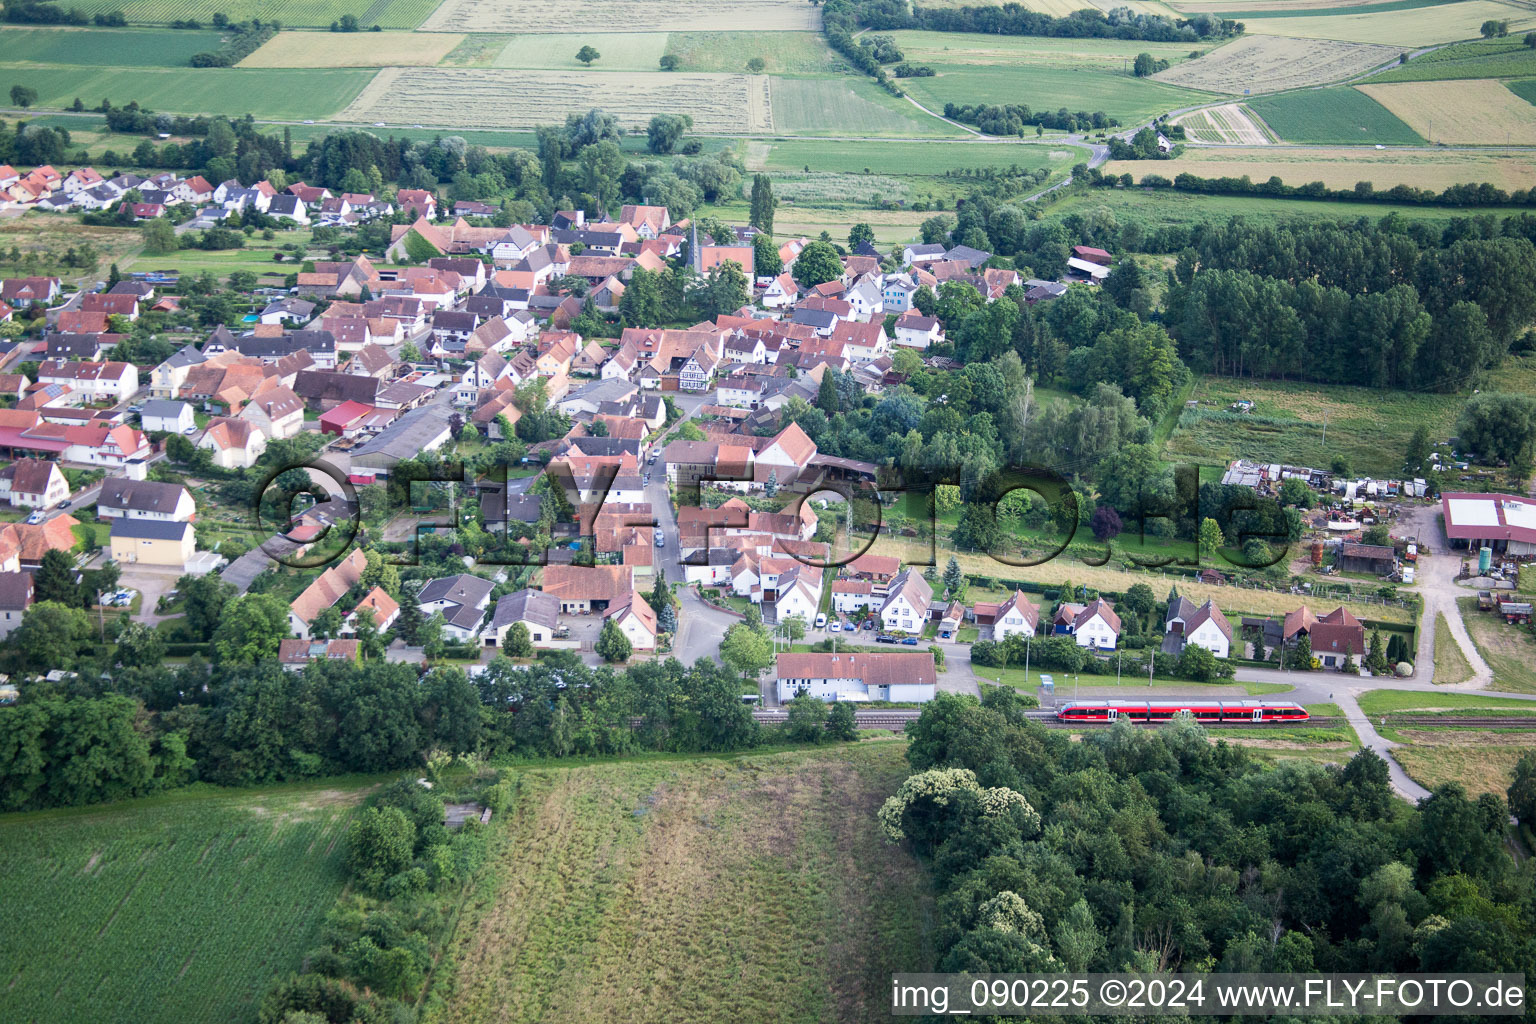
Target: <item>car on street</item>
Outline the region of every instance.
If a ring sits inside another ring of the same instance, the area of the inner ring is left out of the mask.
[[[919,642],[917,638],[909,636],[901,639],[900,644],[911,646],[916,646]]]
[[[43,512],[39,510],[34,511],[26,518],[25,523],[29,525],[35,525],[42,522],[43,518]]]
[[[893,636],[885,634],[878,634],[875,638],[876,643],[880,643],[893,644],[897,643],[897,639]]]
[[[837,632],[841,631],[841,624],[836,621],[832,621],[828,627],[829,631],[833,632]]]
[[[665,533],[659,528],[654,531],[654,543],[656,547],[660,548],[665,546]]]
[[[58,510],[64,510],[72,506],[72,500],[67,499],[62,501],[56,506]]]

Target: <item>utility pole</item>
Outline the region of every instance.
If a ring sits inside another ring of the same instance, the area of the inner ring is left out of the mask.
[[[1322,441],[1323,445],[1326,445],[1326,434],[1328,423],[1328,414],[1325,410],[1322,434]]]

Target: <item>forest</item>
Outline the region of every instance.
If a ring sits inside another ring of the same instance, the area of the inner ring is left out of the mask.
[[[1267,766],[1188,719],[1157,730],[1139,729],[1124,721],[1077,741],[1025,719],[1019,697],[1004,687],[977,699],[940,694],[909,729],[911,774],[879,814],[886,834],[928,861],[939,893],[935,937],[940,971],[1019,973],[1055,971],[1390,972],[1525,972],[1536,970],[1536,860],[1516,864],[1503,845],[1510,807],[1491,793],[1472,801],[1457,784],[1443,785],[1415,809],[1392,797],[1386,763],[1367,749],[1341,767],[1295,760]]]

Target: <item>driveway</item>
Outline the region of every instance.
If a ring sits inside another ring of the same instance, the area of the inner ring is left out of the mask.
[[[158,613],[155,609],[161,596],[175,588],[176,582],[183,573],[178,569],[164,569],[125,564],[121,566],[119,588],[138,590],[142,595],[139,613],[133,617],[138,621],[153,625],[172,617]]]

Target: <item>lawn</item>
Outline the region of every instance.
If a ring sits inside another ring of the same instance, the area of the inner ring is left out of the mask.
[[[908,773],[902,742],[885,741],[813,751],[725,758],[646,760],[566,768],[536,767],[522,773],[518,808],[502,842],[497,884],[467,906],[449,954],[455,981],[437,1021],[507,1020],[720,1022],[886,1021],[891,971],[932,969],[925,931],[933,908],[925,873],[905,852],[882,841],[874,812]]]
[[[1434,673],[1434,683],[1442,685],[1451,685],[1465,682],[1472,678],[1472,669],[1459,644],[1451,633],[1444,613],[1437,613],[1435,622]]]
[[[54,66],[46,68],[17,68],[9,73],[10,82],[37,89],[40,107],[64,108],[76,98],[112,97],[118,107],[133,100],[150,109],[179,113],[201,113],[234,116],[252,112],[268,119],[322,118],[336,112],[358,94],[375,73],[367,70],[189,69],[182,71]]]
[[[1412,59],[1406,64],[1372,77],[1371,82],[1398,82],[1477,78],[1501,78],[1536,75],[1536,50],[1526,47],[1518,36],[1499,39],[1474,40],[1440,48]]]
[[[1431,714],[1484,716],[1490,713],[1520,713],[1536,715],[1536,701],[1494,697],[1473,694],[1447,693],[1384,689],[1372,689],[1360,695],[1359,702],[1362,712],[1373,717],[1389,714],[1403,714],[1422,715]]]
[[[176,20],[191,19],[210,24],[215,13],[228,12],[234,21],[256,17],[265,22],[275,21],[290,27],[327,27],[344,13],[356,14],[361,26],[403,29],[416,28],[438,4],[440,0],[374,0],[370,5],[350,5],[333,0],[252,0],[233,11],[218,0],[79,0],[69,5],[89,15],[121,11],[130,22],[166,24]]]
[[[1527,629],[1506,624],[1491,613],[1477,611],[1475,597],[1458,598],[1464,622],[1479,652],[1493,671],[1494,681],[1493,689],[1536,694],[1536,641]]]
[[[1432,441],[1450,436],[1463,396],[1389,391],[1344,386],[1207,377],[1199,379],[1189,397],[1201,401],[1201,407],[1184,411],[1166,446],[1166,457],[1222,465],[1236,458],[1328,468],[1334,458],[1343,458],[1351,472],[1389,475],[1399,471],[1402,453],[1419,425],[1427,427]],[[1240,398],[1256,403],[1251,414],[1228,413],[1227,407]]]
[[[1066,67],[1023,65],[1012,67],[930,62],[937,73],[935,77],[904,79],[902,85],[912,96],[934,111],[942,111],[945,104],[1024,104],[1036,111],[1053,111],[1063,107],[1071,111],[1102,112],[1126,124],[1213,97],[1209,94],[1167,85],[1121,71],[1074,70]]]
[[[1289,143],[1422,145],[1424,141],[1414,130],[1379,103],[1357,90],[1345,86],[1327,89],[1295,91],[1250,99],[1247,103],[1249,109],[1265,121],[1280,138]]]
[[[101,66],[186,67],[192,54],[219,49],[223,35],[215,31],[51,28],[8,26],[0,34],[0,64],[60,64]]]
[[[928,116],[905,100],[888,95],[871,80],[863,77],[801,77],[773,76],[771,90],[772,123],[774,131],[789,134],[814,135],[854,135],[951,136],[965,133],[938,119]]]
[[[907,175],[942,175],[951,170],[1001,169],[1028,171],[1044,168],[1065,173],[1073,163],[1087,160],[1089,153],[1080,147],[1066,145],[1054,146],[975,142],[845,142],[777,141],[748,144],[747,157],[750,167],[769,170],[798,171],[808,167],[813,171]]]
[[[739,72],[745,70],[747,62],[754,58],[763,58],[766,72],[776,74],[846,71],[848,64],[827,46],[820,34],[807,32],[674,32],[663,37],[665,52],[679,58],[679,71]]]
[[[1112,671],[1107,675],[1072,674],[1054,670],[1042,670],[1032,666],[1027,671],[1021,667],[996,668],[972,665],[977,679],[1011,687],[1023,693],[1038,694],[1041,675],[1052,675],[1055,686],[1054,699],[1071,700],[1078,691],[1087,696],[1101,696],[1103,690],[1128,700],[1157,699],[1167,696],[1205,696],[1222,700],[1240,700],[1258,696],[1288,693],[1295,688],[1284,683],[1234,682],[1204,684],[1166,677],[1156,677],[1150,688],[1145,675],[1136,673],[1141,651],[1125,651],[1125,671],[1118,680]]]
[[[254,1021],[259,999],[274,977],[296,970],[344,881],[340,862],[344,829],[362,793],[356,780],[238,792],[203,788],[111,806],[8,815],[0,819],[0,857],[8,868],[0,877],[0,904],[6,907],[6,939],[0,942],[0,975],[7,979],[5,1018],[18,1021],[134,1021],[140,1024],[221,1024]]]

